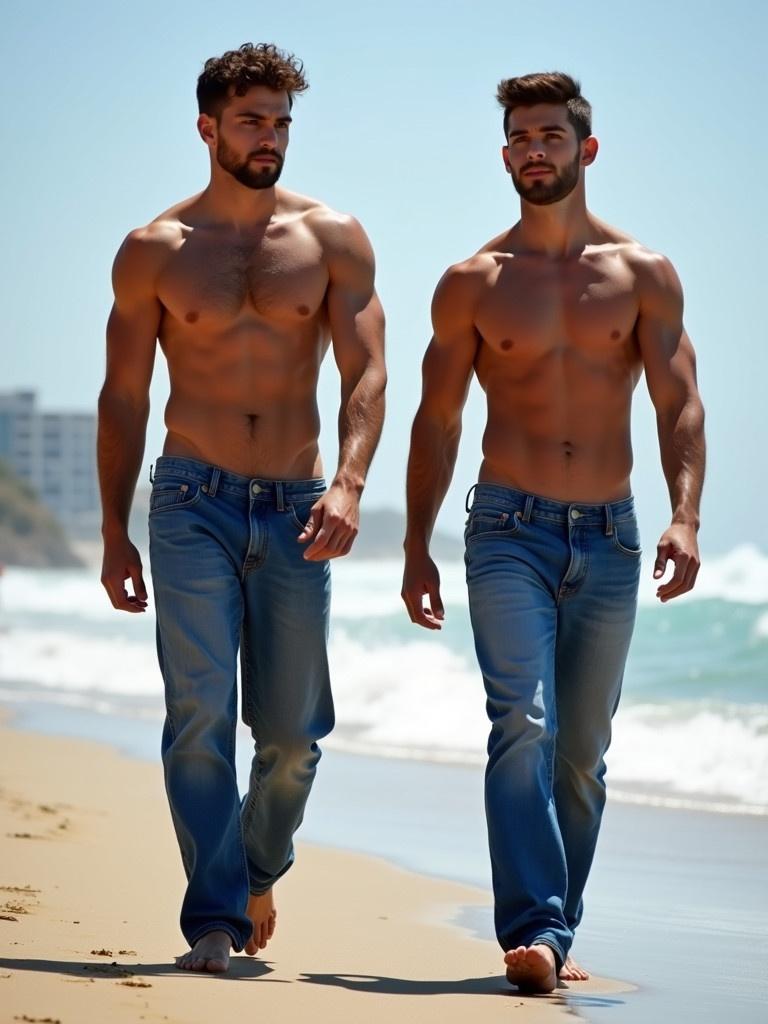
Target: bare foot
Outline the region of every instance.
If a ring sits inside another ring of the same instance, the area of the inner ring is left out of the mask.
[[[218,930],[214,930],[205,934],[197,941],[189,952],[176,959],[176,967],[182,970],[197,971],[206,971],[212,973],[222,973],[228,969],[231,949],[231,939],[228,933]]]
[[[276,910],[274,905],[272,889],[260,895],[250,894],[246,912],[253,924],[253,935],[245,947],[246,954],[252,956],[257,954],[259,950],[265,948],[268,940],[272,938],[276,924]]]
[[[590,976],[588,972],[584,969],[574,960],[568,956],[562,969],[559,974],[560,979],[566,981],[583,981],[588,980]]]
[[[507,952],[504,957],[507,967],[506,972],[507,980],[522,990],[532,992],[547,993],[553,991],[557,984],[556,964],[553,950],[545,944],[535,944],[529,947],[520,946]]]

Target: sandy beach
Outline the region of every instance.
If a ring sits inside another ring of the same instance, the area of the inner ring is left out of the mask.
[[[561,988],[549,997],[523,997],[503,981],[499,948],[452,923],[460,911],[487,908],[489,896],[478,889],[415,875],[374,858],[308,845],[300,846],[296,865],[280,885],[278,932],[261,959],[235,956],[225,977],[184,974],[173,968],[173,957],[185,949],[176,921],[184,880],[168,818],[159,770],[94,743],[1,729],[4,772],[0,801],[0,1020],[64,1023],[162,1021],[190,1024],[233,1019],[245,1009],[293,1023],[306,1019],[333,1022],[509,1020],[551,1022],[567,1020],[580,1003],[632,988],[601,979]]]

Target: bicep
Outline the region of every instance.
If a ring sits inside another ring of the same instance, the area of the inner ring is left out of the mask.
[[[361,226],[353,221],[330,248],[328,262],[329,280],[326,297],[326,306],[334,356],[343,379],[356,377],[372,363],[383,363],[384,333],[384,316],[382,307],[374,286],[375,262],[370,244]]]
[[[107,356],[106,389],[128,397],[140,399],[146,396],[151,378],[162,311],[162,306],[155,292],[153,269],[136,249],[126,242],[118,254],[113,271],[114,303],[107,323]]]
[[[472,282],[446,276],[437,287],[432,307],[433,335],[424,357],[422,369],[423,382],[421,408],[423,413],[446,423],[457,421],[466,400],[480,338],[474,323],[472,298],[470,290]]]
[[[641,297],[636,331],[650,396],[658,413],[677,406],[696,388],[695,357],[693,347],[683,325],[683,298],[680,283],[671,265],[665,261],[657,266],[647,282]]]

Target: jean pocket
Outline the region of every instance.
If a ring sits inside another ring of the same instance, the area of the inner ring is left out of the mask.
[[[176,480],[156,480],[150,496],[149,515],[175,508],[187,507],[196,503],[202,495],[202,489],[199,483],[180,482]]]
[[[299,531],[303,532],[306,526],[313,508],[320,496],[319,497],[288,503],[287,510],[294,524]]]
[[[464,536],[465,542],[481,537],[492,536],[508,536],[517,532],[520,521],[519,513],[510,514],[499,510],[481,509],[473,509],[470,513],[467,522]]]
[[[619,521],[613,520],[612,540],[616,549],[625,555],[636,558],[642,555],[640,535],[637,520],[633,517]]]

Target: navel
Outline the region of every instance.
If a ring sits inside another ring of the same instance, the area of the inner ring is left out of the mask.
[[[197,322],[199,318],[199,313],[195,311],[189,311],[185,316],[185,322],[192,324]]]
[[[511,339],[505,338],[500,343],[501,350],[508,351],[512,348],[514,343]]]
[[[246,414],[246,419],[248,426],[249,434],[252,439],[255,436],[256,428],[259,418],[258,414]]]
[[[563,441],[562,444],[563,454],[567,457],[565,458],[570,458],[574,453],[574,447],[572,443],[568,441]]]

